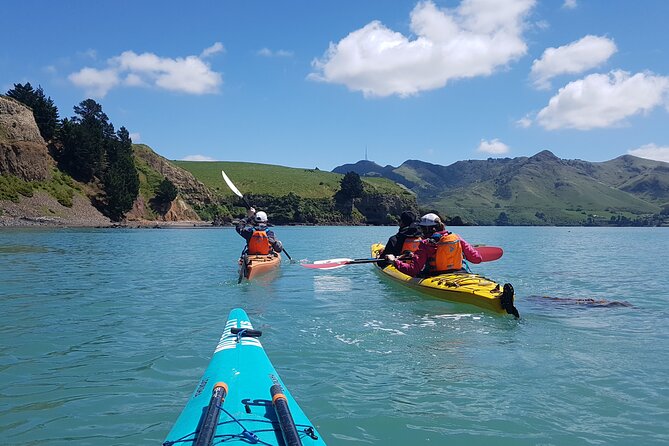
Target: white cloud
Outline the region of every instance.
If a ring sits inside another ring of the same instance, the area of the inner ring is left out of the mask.
[[[104,97],[109,91],[120,83],[117,71],[113,69],[100,70],[87,67],[75,73],[70,74],[68,78],[75,86],[83,88],[87,94],[93,97]]]
[[[479,146],[477,150],[479,152],[490,154],[499,155],[509,153],[510,149],[508,146],[497,139],[494,139],[490,141],[484,140],[482,139]]]
[[[532,124],[533,120],[530,114],[527,114],[522,118],[516,121],[516,125],[521,128],[529,128]]]
[[[207,156],[201,155],[197,154],[199,155],[189,155],[183,158],[182,159],[182,160],[187,161],[218,161],[215,159]]]
[[[578,6],[577,1],[578,0],[565,0],[562,7],[565,9],[574,9]]]
[[[141,141],[141,137],[140,133],[136,132],[134,132],[129,135],[133,143],[137,143]]]
[[[563,74],[577,74],[598,66],[607,60],[618,50],[613,41],[605,37],[587,35],[579,40],[557,48],[547,48],[539,59],[534,60],[531,70],[531,76],[534,80],[535,87],[542,89],[550,89],[550,80],[554,77]]]
[[[445,86],[449,80],[489,75],[499,68],[523,56],[528,49],[522,38],[522,31],[527,25],[525,18],[534,4],[535,0],[463,0],[456,9],[438,9],[431,0],[419,2],[412,11],[410,18],[411,38],[388,28],[378,21],[374,21],[348,35],[337,43],[331,43],[322,58],[312,61],[313,72],[307,77],[312,80],[346,85],[351,91],[360,91],[366,96],[381,96],[397,95],[404,97]]]
[[[642,146],[636,149],[630,150],[629,149],[628,154],[639,157],[654,160],[661,161],[669,163],[669,146],[658,146],[654,143],[650,143]]]
[[[270,49],[265,47],[260,50],[259,50],[257,54],[264,57],[291,57],[295,54],[291,51],[281,49],[274,51],[270,50]]]
[[[620,123],[630,116],[641,113],[647,113],[667,100],[669,93],[669,77],[658,76],[651,73],[638,73],[632,76],[627,72],[617,70],[606,74],[592,74],[580,80],[572,82],[561,88],[555,96],[550,99],[549,104],[538,113],[537,118],[538,123],[547,129],[572,128],[582,130],[609,127]]]
[[[151,53],[136,54],[132,51],[125,51],[121,55],[108,59],[107,63],[109,68],[101,70],[87,67],[67,77],[77,86],[84,88],[88,94],[94,97],[103,97],[113,88],[120,85],[138,87],[154,87],[172,91],[199,95],[203,94],[216,93],[223,81],[220,73],[212,71],[208,63],[198,56],[188,56],[184,58],[163,58]],[[209,55],[222,50],[222,45],[215,44],[211,47],[206,49],[202,53]],[[123,76],[123,82],[119,79]]]
[[[216,42],[211,46],[209,47],[204,50],[203,51],[200,56],[201,58],[205,58],[217,53],[224,52],[225,52],[225,48],[221,42]]]

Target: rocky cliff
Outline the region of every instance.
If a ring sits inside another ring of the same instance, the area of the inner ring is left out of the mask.
[[[172,164],[169,160],[155,153],[152,149],[145,145],[137,143],[134,147],[135,155],[143,160],[153,169],[172,182],[179,191],[179,193],[187,203],[200,206],[212,203],[214,199],[209,189],[189,172]]]
[[[11,98],[0,96],[0,175],[12,175],[27,181],[43,180],[48,179],[53,161],[49,155],[47,146],[40,134],[31,109]]]

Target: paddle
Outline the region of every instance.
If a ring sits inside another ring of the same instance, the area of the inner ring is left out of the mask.
[[[482,261],[487,262],[497,260],[502,257],[503,253],[503,249],[499,247],[489,246],[475,246],[475,248],[483,258]]]
[[[306,268],[313,269],[336,269],[351,264],[376,263],[386,261],[382,258],[378,259],[356,259],[340,258],[338,259],[320,260],[310,264],[301,264],[301,266]]]
[[[247,256],[246,255],[242,255],[241,260],[240,258],[241,263],[240,265],[238,281],[237,283],[240,284],[243,280],[246,275],[247,260]]]
[[[224,180],[233,193],[242,199],[246,205],[247,209],[253,208],[248,201],[238,189],[232,182],[223,170],[221,172]],[[283,252],[287,255],[288,259],[292,261],[292,259],[288,252],[287,252],[284,247]]]
[[[228,387],[226,383],[222,382],[218,382],[214,386],[209,404],[204,415],[204,419],[196,435],[195,441],[193,442],[194,446],[209,446],[211,445],[216,433],[216,428],[219,422],[219,417],[220,411],[228,392]]]
[[[313,269],[337,269],[352,264],[374,263],[386,261],[382,258],[378,259],[360,259],[339,258],[335,259],[331,259],[315,261],[311,264],[301,264],[302,267]],[[475,248],[482,257],[482,262],[487,262],[496,260],[502,257],[503,253],[502,248],[490,246],[476,246]]]

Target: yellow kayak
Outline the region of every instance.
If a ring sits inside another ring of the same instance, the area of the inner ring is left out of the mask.
[[[510,283],[502,285],[480,275],[464,272],[445,273],[426,278],[409,276],[399,271],[392,265],[377,264],[374,265],[376,271],[398,283],[434,297],[447,301],[472,305],[498,313],[508,313],[518,317],[518,312],[514,305],[514,290]],[[384,248],[384,244],[372,244],[371,249],[372,257],[377,258]]]

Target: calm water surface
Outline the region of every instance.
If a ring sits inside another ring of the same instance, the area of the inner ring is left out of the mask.
[[[397,287],[373,273],[371,265],[352,265],[338,270],[313,271],[285,262],[280,271],[256,282],[237,285],[236,260],[243,240],[231,229],[130,230],[92,229],[39,230],[3,229],[0,238],[0,444],[16,445],[47,444],[160,444],[195,387],[210,358],[231,308],[243,307],[263,334],[262,343],[282,378],[329,444],[540,445],[669,445],[669,249],[669,228],[554,228],[468,227],[457,231],[469,241],[504,247],[502,260],[475,266],[474,270],[500,282],[514,283],[521,320],[495,315],[468,306],[455,306]],[[293,259],[312,260],[340,257],[367,257],[370,243],[387,240],[395,228],[281,227],[275,229]]]

